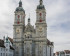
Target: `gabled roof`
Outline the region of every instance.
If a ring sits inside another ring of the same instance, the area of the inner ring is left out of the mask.
[[[12,44],[13,44],[13,39],[9,37],[8,39],[9,39]]]
[[[67,54],[70,54],[70,50],[65,50],[63,51]]]
[[[5,48],[4,44],[4,40],[1,40],[0,38],[0,47],[1,47]],[[9,37],[8,38],[13,45],[13,39]]]
[[[15,50],[14,49],[11,45],[10,48],[11,50]]]
[[[25,32],[34,32],[35,29],[33,28],[35,27],[30,24],[27,24],[25,28]]]
[[[4,43],[4,41],[0,39],[0,47],[1,47],[5,48]]]

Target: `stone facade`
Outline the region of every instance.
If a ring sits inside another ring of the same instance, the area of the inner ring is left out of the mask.
[[[13,30],[14,35],[13,33],[14,40],[14,44],[13,45],[15,49],[14,54],[14,56],[53,56],[53,42],[50,42],[47,38],[47,30],[46,15],[46,10],[44,4],[43,6],[43,2],[44,1],[40,0],[40,4],[37,6],[36,13],[36,23],[35,24],[36,28],[33,28],[35,27],[31,25],[30,22],[30,18],[28,18],[28,23],[25,27],[25,10],[23,9],[21,0],[20,0],[19,5],[20,6],[16,8],[15,12],[15,16],[13,28],[14,32]]]

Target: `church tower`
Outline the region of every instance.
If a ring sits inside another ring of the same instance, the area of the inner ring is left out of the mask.
[[[38,6],[37,5],[36,14],[36,36],[39,37],[39,36],[44,38],[45,37],[46,38],[47,37],[46,33],[47,35],[47,31],[45,30],[47,30],[46,17],[46,10],[43,4],[43,0],[40,0],[40,2]]]
[[[14,35],[13,33],[14,41],[14,47],[15,49],[14,56],[23,56],[23,48],[24,50],[23,45],[23,38],[25,37],[23,37],[25,26],[25,11],[22,6],[22,1],[20,0],[19,2],[19,6],[16,8],[15,13],[14,26],[13,24],[14,29],[13,27],[14,31],[13,30]]]
[[[35,45],[35,56],[47,56],[47,29],[46,16],[46,10],[44,5],[43,4],[43,0],[40,0],[39,3],[38,7],[37,5],[36,14],[36,24],[35,22],[36,28],[36,32]]]

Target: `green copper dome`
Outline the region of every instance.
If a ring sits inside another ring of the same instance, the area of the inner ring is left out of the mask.
[[[22,7],[18,7],[17,6],[16,11],[24,11],[25,12],[23,8]]]
[[[6,38],[6,42],[8,43],[8,35]]]
[[[16,8],[16,11],[21,11],[25,12],[25,11],[22,6],[22,1],[20,0],[19,3],[19,7]]]
[[[37,9],[45,9],[44,5],[39,5],[38,4]]]
[[[6,39],[8,42],[8,37]]]
[[[43,4],[43,0],[40,0],[40,3],[37,7],[37,9],[45,9],[44,5]]]

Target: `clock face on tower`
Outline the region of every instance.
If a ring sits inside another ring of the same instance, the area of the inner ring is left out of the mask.
[[[43,36],[44,32],[43,34],[43,27],[41,26],[40,25],[38,29],[40,36]]]
[[[19,33],[21,31],[18,29],[16,29],[16,33]]]
[[[43,27],[41,26],[39,26],[39,32],[42,32],[43,31]]]

